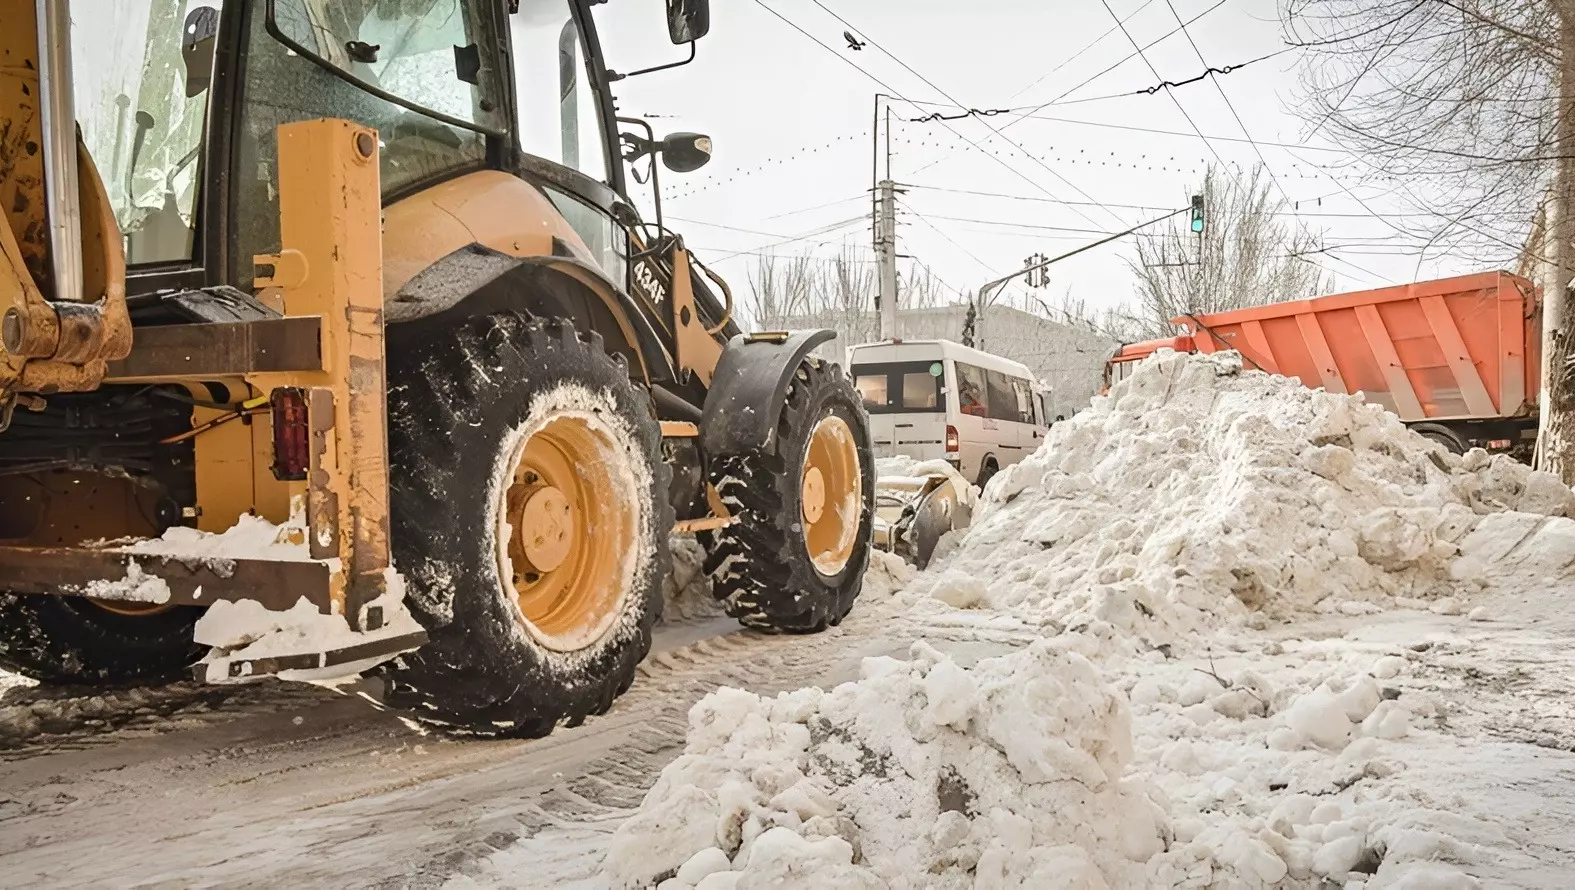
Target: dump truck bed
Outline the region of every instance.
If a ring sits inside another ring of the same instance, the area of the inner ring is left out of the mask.
[[[1506,272],[1491,272],[1210,314],[1182,316],[1173,320],[1189,330],[1192,348],[1204,354],[1233,348],[1243,355],[1246,366],[1300,379],[1305,385],[1342,393],[1364,392],[1370,402],[1381,404],[1404,420],[1479,420],[1533,415],[1540,384],[1540,312],[1536,288],[1529,281]]]

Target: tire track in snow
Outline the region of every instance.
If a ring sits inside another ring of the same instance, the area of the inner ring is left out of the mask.
[[[679,645],[651,655],[632,688],[607,715],[537,741],[457,741],[423,733],[355,698],[312,688],[283,705],[276,695],[260,693],[242,708],[190,715],[171,731],[116,729],[8,754],[0,775],[8,799],[0,809],[0,872],[23,885],[122,886],[144,882],[211,885],[430,886],[485,868],[487,858],[519,840],[552,827],[608,832],[682,750],[691,705],[721,684],[772,692],[853,678],[866,655],[902,654],[918,631],[888,601],[874,596],[838,628],[813,636],[771,636],[740,630]]]

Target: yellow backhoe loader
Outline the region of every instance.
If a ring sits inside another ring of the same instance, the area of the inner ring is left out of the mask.
[[[730,291],[662,223],[656,167],[689,172],[710,158],[710,139],[685,132],[658,139],[644,121],[615,117],[611,85],[625,75],[606,68],[586,0],[0,0],[0,604],[0,666],[46,681],[92,685],[351,674],[373,667],[387,679],[387,703],[432,723],[483,733],[534,737],[605,711],[633,680],[659,614],[670,532],[702,535],[715,592],[747,627],[809,633],[839,622],[854,604],[870,554],[875,489],[866,412],[844,373],[810,353],[831,331],[742,333]],[[710,24],[706,0],[665,0],[669,39],[692,59]],[[643,167],[657,196],[653,222],[635,211],[624,176]],[[620,17],[656,0],[615,0],[600,13]]]

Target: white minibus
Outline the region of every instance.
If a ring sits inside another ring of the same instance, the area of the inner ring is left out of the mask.
[[[982,486],[996,473],[1038,449],[1047,431],[1048,392],[1036,384],[1031,370],[1017,362],[946,340],[907,341],[899,340],[853,345],[848,351],[848,367],[870,417],[875,457],[909,456],[921,460],[944,459],[954,464],[963,477]]]

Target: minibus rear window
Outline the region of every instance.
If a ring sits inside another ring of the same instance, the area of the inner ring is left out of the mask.
[[[854,365],[852,371],[856,386],[863,398],[866,410],[873,414],[890,413],[939,413],[944,411],[944,367],[940,360],[864,364]]]

